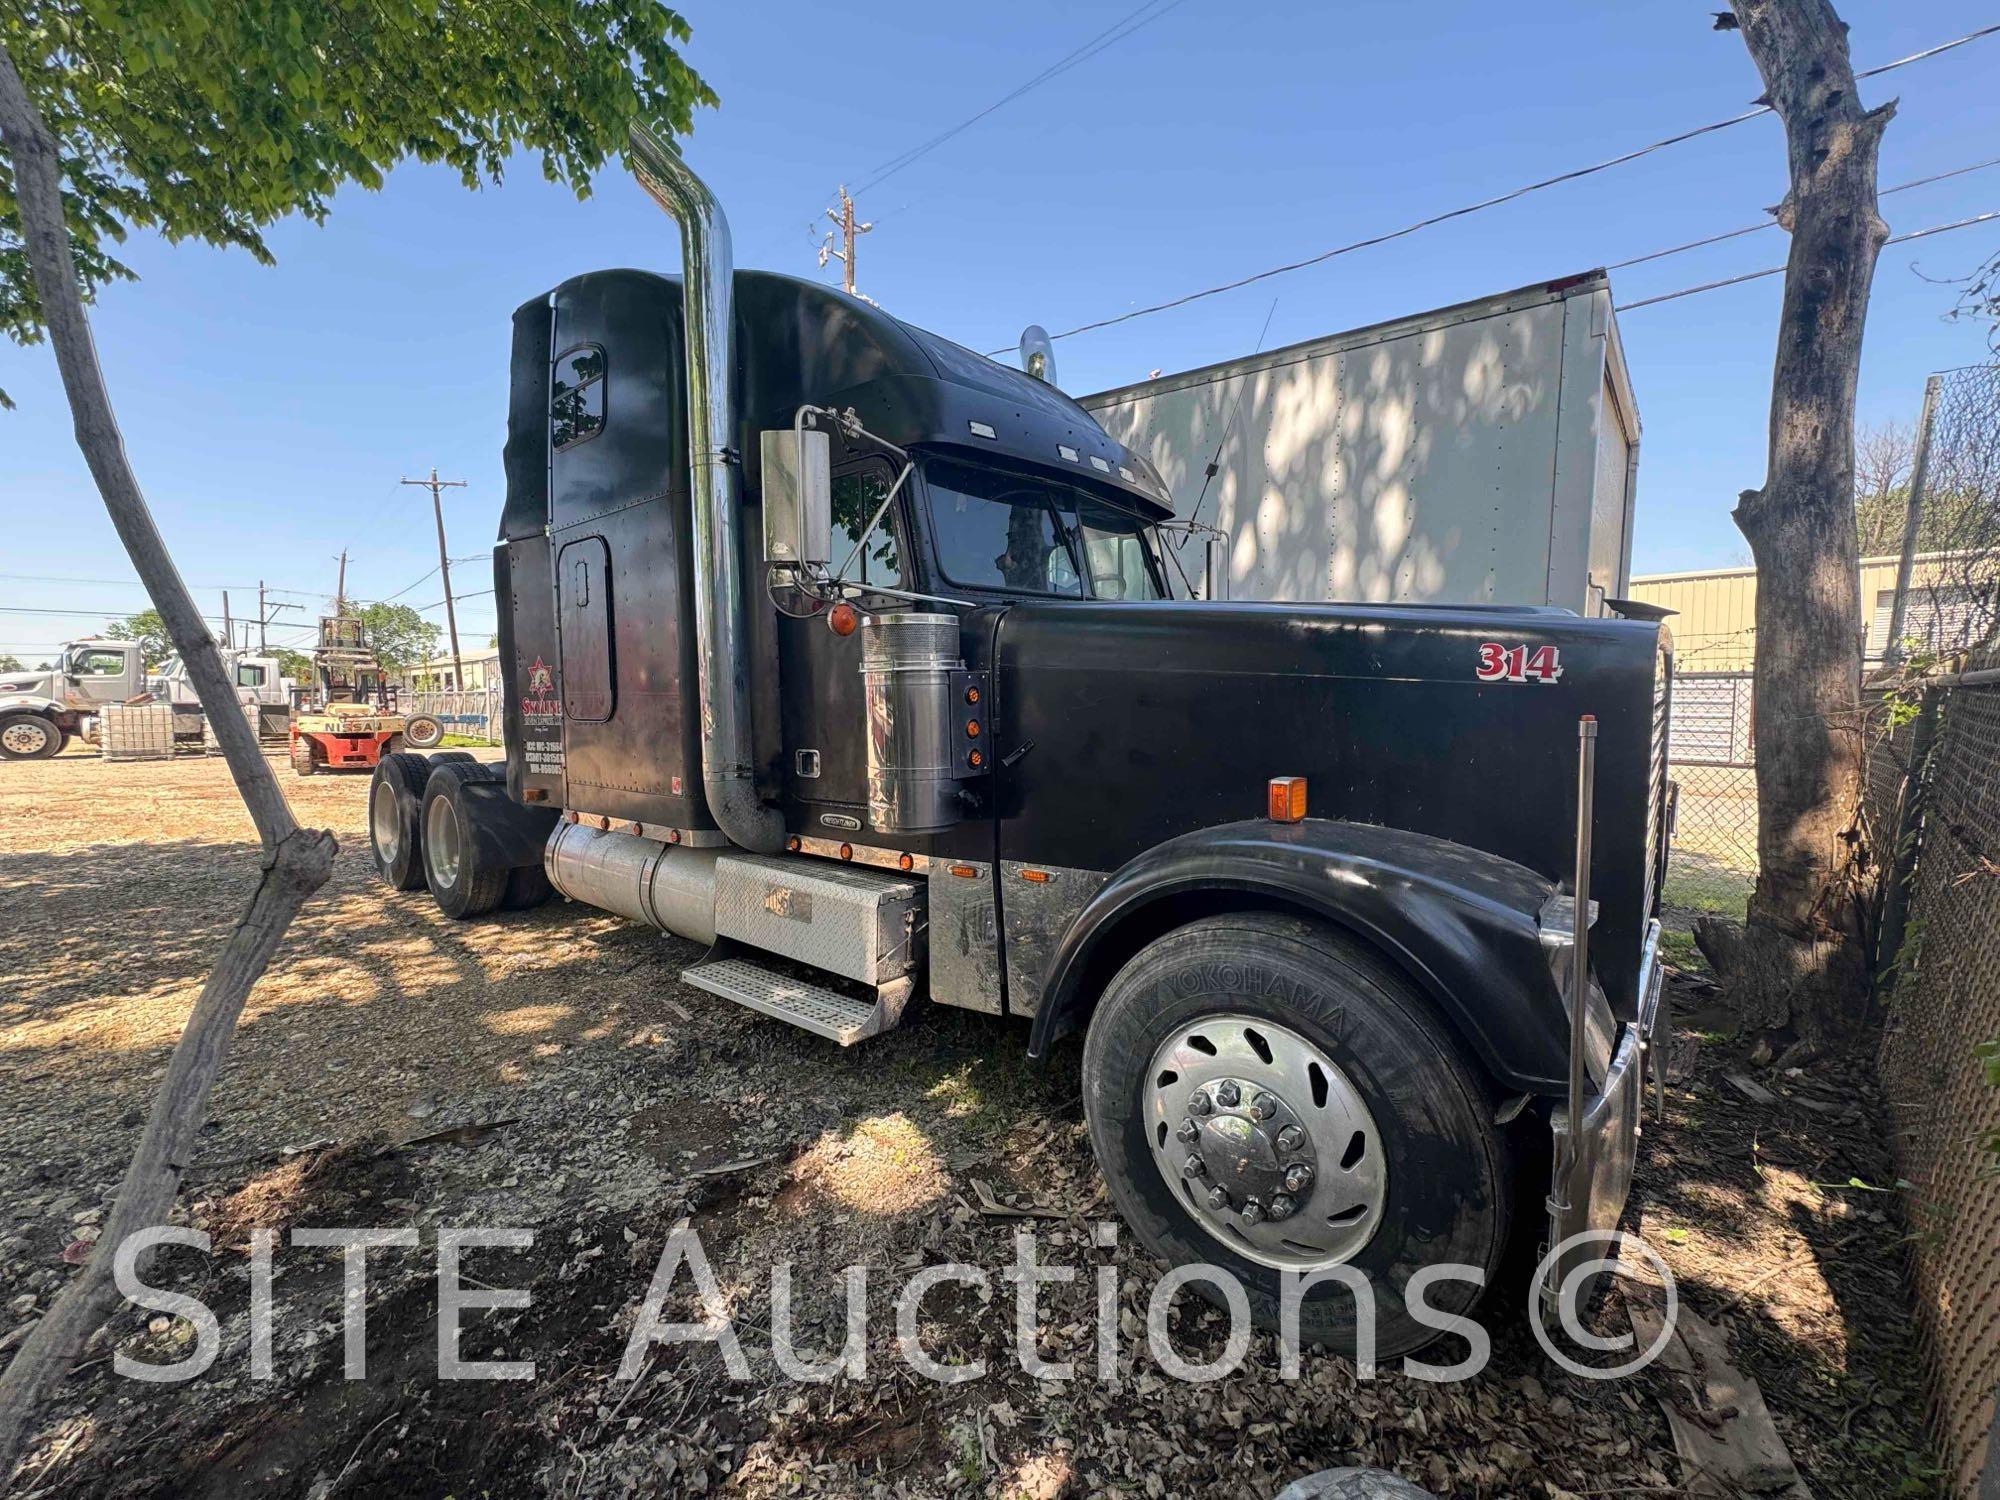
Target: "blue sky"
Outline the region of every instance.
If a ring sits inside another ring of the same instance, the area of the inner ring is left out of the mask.
[[[1063,328],[1307,254],[1739,111],[1760,87],[1739,38],[1709,30],[1710,5],[1184,2],[1159,20],[980,123],[865,195],[860,287],[898,314],[983,350],[1011,344],[1027,321]],[[520,161],[501,187],[468,194],[443,170],[403,166],[380,192],[344,191],[325,228],[289,221],[269,236],[280,264],[142,237],[127,248],[141,281],[109,291],[95,313],[97,339],[136,467],[177,558],[208,611],[262,578],[312,615],[348,547],[350,593],[375,598],[405,589],[436,563],[427,494],[396,483],[431,466],[470,485],[445,494],[453,555],[484,553],[500,507],[508,316],[517,303],[580,270],[619,264],[675,269],[672,226],[615,170],[581,203]],[[813,221],[834,190],[988,103],[1128,12],[1136,0],[1018,0],[995,14],[900,1],[829,9],[786,0],[758,5],[690,4],[691,60],[722,96],[687,148],[729,209],[740,264],[815,276]],[[1080,393],[1249,351],[1276,299],[1267,343],[1277,345],[1601,264],[1753,221],[1784,191],[1781,129],[1768,117],[1387,246],[1056,346],[1062,385]],[[1621,320],[1644,424],[1635,569],[1649,571],[1744,560],[1729,513],[1737,491],[1761,480],[1778,279],[1635,310]],[[0,607],[101,611],[73,618],[0,612],[0,650],[26,656],[145,603],[74,449],[49,354],[0,344],[0,383],[21,405],[0,419],[0,572],[108,581],[41,584],[0,576]],[[1983,331],[1946,320],[1957,277],[2000,248],[2000,224],[1886,250],[1871,310],[1860,401],[1863,420],[1913,415],[1925,372],[1983,358]],[[1863,85],[1868,101],[1902,100],[1882,152],[1884,186],[2000,155],[2000,36]],[[1885,61],[2000,19],[1992,4],[1843,2],[1859,67]],[[1614,290],[1630,300],[1782,261],[1784,236],[1770,231],[1614,274]],[[1897,232],[2000,207],[2000,167],[1887,199],[1884,212]],[[464,635],[482,643],[494,626],[490,595],[461,607]],[[478,560],[459,568],[460,590],[490,589],[490,571]],[[434,578],[401,596],[424,607],[442,598]]]

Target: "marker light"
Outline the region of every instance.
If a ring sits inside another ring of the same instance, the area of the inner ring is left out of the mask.
[[[978,872],[975,867],[970,865],[958,864],[950,867],[950,873],[954,876],[960,878],[976,878]]]
[[[843,637],[851,635],[858,625],[858,613],[851,604],[844,601],[835,604],[829,612],[827,619],[829,627],[835,635]]]
[[[1267,816],[1274,821],[1285,823],[1298,823],[1307,816],[1307,778],[1299,776],[1273,777],[1268,784]]]
[[[981,732],[981,726],[978,718],[967,719],[965,726],[965,732],[968,738],[977,738]]]
[[[1052,878],[1047,870],[1035,869],[1023,869],[1020,873],[1024,880],[1035,883],[1046,883]]]
[[[914,868],[914,857],[907,852],[899,855],[897,863],[900,870],[908,872]]]

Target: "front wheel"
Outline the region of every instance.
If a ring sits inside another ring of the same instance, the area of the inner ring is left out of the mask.
[[[46,759],[57,755],[64,744],[65,734],[55,723],[39,714],[28,710],[0,716],[0,758],[13,760]]]
[[[1092,1020],[1084,1048],[1083,1095],[1093,1146],[1115,1203],[1140,1239],[1172,1264],[1212,1262],[1240,1280],[1259,1326],[1279,1326],[1281,1277],[1347,1265],[1366,1276],[1376,1304],[1375,1354],[1384,1358],[1412,1351],[1439,1337],[1438,1314],[1468,1312],[1507,1249],[1510,1171],[1488,1092],[1455,1036],[1404,976],[1370,949],[1322,923],[1267,912],[1209,917],[1171,932],[1137,953],[1110,982]],[[1357,1340],[1354,1295],[1330,1280],[1304,1293],[1298,1318],[1301,1338],[1352,1355]],[[1411,1316],[1404,1289],[1417,1270],[1442,1263],[1474,1268],[1481,1281],[1455,1276],[1434,1282],[1423,1295],[1429,1323]]]

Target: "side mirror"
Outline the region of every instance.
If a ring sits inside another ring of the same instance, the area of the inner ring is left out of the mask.
[[[1203,599],[1210,601],[1228,599],[1228,556],[1225,536],[1218,532],[1211,532],[1204,537]]]
[[[766,564],[797,569],[830,562],[831,508],[830,435],[823,431],[799,431],[787,428],[759,433]]]

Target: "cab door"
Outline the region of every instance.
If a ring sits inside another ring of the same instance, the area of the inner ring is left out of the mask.
[[[827,607],[794,590],[776,590],[782,707],[787,826],[795,834],[832,838],[873,833],[867,813],[865,717],[859,632],[843,637],[828,629]],[[837,449],[833,481],[830,571],[843,569],[863,529],[892,489],[899,469],[883,457]],[[907,530],[899,513],[900,496],[844,574],[855,581],[904,589]],[[872,601],[864,596],[855,601],[857,609],[900,604],[884,596]]]

